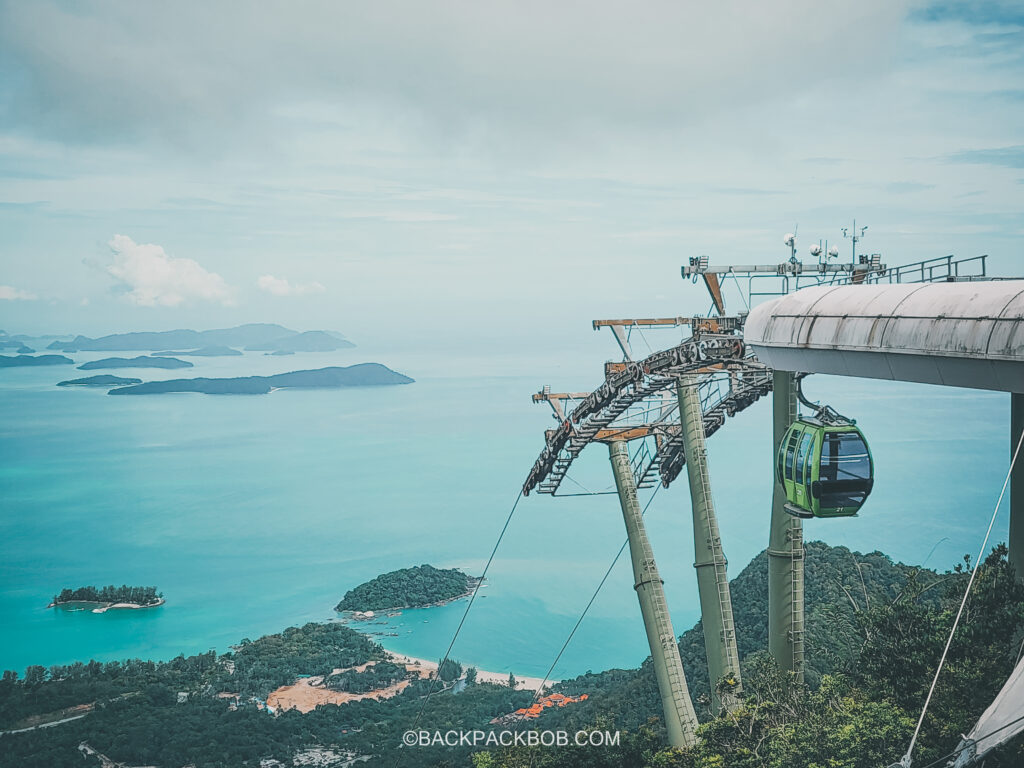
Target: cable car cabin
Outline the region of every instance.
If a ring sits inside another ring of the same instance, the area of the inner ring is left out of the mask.
[[[853,423],[844,420],[834,424],[826,424],[814,418],[802,417],[791,425],[781,444],[777,462],[777,476],[785,491],[787,499],[785,510],[799,518],[855,516],[873,487],[873,463],[869,448],[861,432]]]

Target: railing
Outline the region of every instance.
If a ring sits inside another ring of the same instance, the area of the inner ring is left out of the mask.
[[[837,280],[836,284],[862,283],[866,284],[946,282],[987,279],[986,264],[987,255],[958,258],[949,255],[891,268],[881,271],[868,273],[862,277],[855,275]]]

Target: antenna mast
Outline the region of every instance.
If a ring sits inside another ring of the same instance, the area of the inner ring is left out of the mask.
[[[850,238],[852,242],[851,247],[851,263],[857,264],[856,244],[863,238],[868,226],[864,226],[858,229],[854,218],[852,229],[842,228],[843,238]]]

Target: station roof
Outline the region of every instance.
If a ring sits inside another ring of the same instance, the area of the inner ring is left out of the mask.
[[[774,369],[897,380],[1024,393],[1024,280],[870,285],[814,286],[761,304],[751,310],[744,327],[744,339],[761,361]]]

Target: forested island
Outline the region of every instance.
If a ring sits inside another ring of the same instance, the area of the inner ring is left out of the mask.
[[[122,386],[141,383],[142,379],[127,377],[121,377],[113,375],[105,375],[101,374],[88,377],[62,381],[56,385],[61,387],[74,386],[99,387],[111,387]]]
[[[336,607],[336,611],[353,611],[360,612],[421,607],[436,605],[466,596],[472,593],[479,581],[457,569],[439,569],[424,563],[424,565],[397,570],[383,574],[348,591]]]
[[[75,589],[65,588],[58,594],[53,597],[50,608],[70,603],[93,603],[102,604],[108,607],[140,608],[156,606],[164,603],[163,594],[154,586],[133,586],[123,585],[119,587],[112,585],[100,588],[93,586],[80,587]]]
[[[129,368],[149,368],[172,369],[189,368],[194,367],[193,363],[172,357],[146,356],[138,356],[134,358],[124,358],[116,357],[87,362],[77,367],[82,370]]]
[[[412,383],[413,379],[398,373],[378,363],[364,363],[346,367],[330,367],[265,376],[257,376],[222,378],[199,378],[156,381],[114,389],[108,394],[117,395],[136,395],[191,392],[209,394],[266,394],[278,388],[337,388],[361,386],[386,386]]]
[[[58,365],[73,364],[73,360],[62,355],[51,354],[37,355],[20,354],[15,356],[0,355],[0,367],[17,367]]]
[[[311,755],[336,755],[321,766],[365,758],[365,768],[464,766],[483,768],[791,768],[801,767],[876,768],[898,761],[910,739],[970,575],[962,565],[944,573],[894,563],[882,553],[863,554],[817,542],[806,543],[806,678],[803,683],[782,675],[767,654],[767,557],[763,551],[731,583],[743,681],[739,707],[729,716],[711,712],[701,624],[682,634],[678,643],[701,725],[693,748],[669,749],[661,719],[661,703],[650,658],[638,668],[588,673],[552,687],[576,703],[544,708],[539,718],[516,725],[509,716],[533,703],[533,693],[483,681],[467,669],[458,684],[408,675],[391,697],[373,699],[353,692],[394,683],[403,673],[378,645],[341,623],[311,624],[240,644],[230,653],[211,652],[165,661],[88,662],[4,672],[0,689],[0,766],[27,768],[99,768],[105,758],[125,765],[220,767],[306,765]],[[1024,625],[1024,592],[1000,545],[988,555],[978,572],[964,620],[949,649],[948,661],[917,740],[914,765],[942,765],[1006,680],[1018,657]],[[402,733],[414,728],[494,731],[516,728],[620,731],[620,743],[601,747],[496,747],[465,745],[403,748]],[[327,702],[304,713],[293,708],[268,710],[266,705],[281,686],[316,688]],[[1024,763],[1024,743],[1018,739],[985,756],[985,768],[1016,768]],[[44,723],[60,724],[12,733]]]

